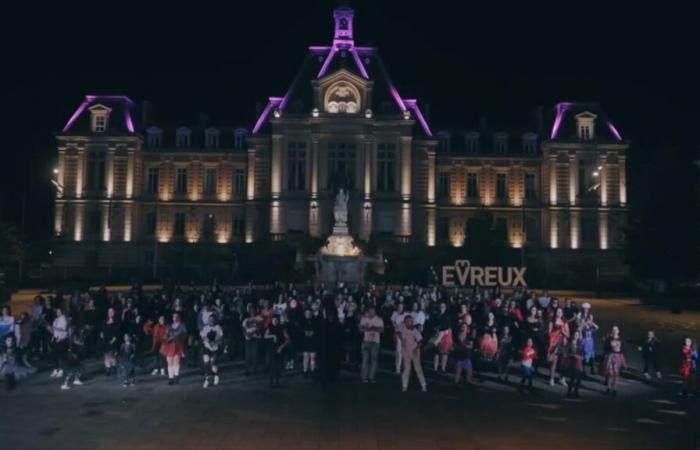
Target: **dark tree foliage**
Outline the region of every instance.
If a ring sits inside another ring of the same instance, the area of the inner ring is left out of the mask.
[[[631,198],[629,220],[626,232],[626,259],[637,279],[656,279],[665,281],[669,288],[681,281],[693,280],[697,277],[700,264],[699,245],[700,219],[698,197],[698,178],[697,153],[687,148],[666,148],[649,156],[647,162],[636,171],[636,176],[630,180],[631,188],[635,196]]]

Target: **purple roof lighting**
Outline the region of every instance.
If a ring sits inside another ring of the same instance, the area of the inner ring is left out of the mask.
[[[64,127],[62,131],[65,133],[69,130],[78,118],[82,114],[85,109],[90,103],[89,97],[92,96],[86,96],[86,98],[80,105],[73,114]]]
[[[351,52],[354,58],[356,64],[360,71],[362,75],[365,79],[369,79],[368,73],[367,72],[356,49],[352,47]]]
[[[622,138],[620,134],[616,128],[611,121],[608,121],[607,125],[611,132],[615,137],[618,141],[622,141]]]
[[[334,47],[336,46],[332,47],[328,55],[327,55],[323,65],[320,70],[317,76],[317,78],[321,78],[321,77],[325,76],[326,73],[331,62],[333,58],[337,52],[338,51],[336,47]]]
[[[278,97],[270,97],[270,98],[262,113],[260,115],[252,131],[252,134],[257,134],[262,126],[265,122],[273,110],[273,108],[281,104],[282,99]]]
[[[552,128],[551,135],[551,140],[556,138],[562,123],[563,117],[567,110],[573,106],[573,103],[569,102],[561,102],[556,105],[556,117]]]
[[[105,100],[123,102],[130,106],[135,104],[129,97],[122,95],[86,95],[83,101],[73,114],[64,127],[62,131],[67,133],[77,120],[83,113],[87,107],[94,103]],[[125,111],[125,121],[127,130],[132,133],[135,131],[134,125],[130,110],[127,107]]]
[[[427,136],[432,137],[433,135],[431,130],[425,118],[422,113],[422,112],[415,99],[403,99],[404,104],[413,111]]]

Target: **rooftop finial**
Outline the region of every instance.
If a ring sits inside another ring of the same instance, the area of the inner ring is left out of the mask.
[[[344,41],[352,43],[353,39],[353,20],[354,12],[352,8],[343,6],[335,9],[333,14],[335,22],[335,26],[334,41]]]

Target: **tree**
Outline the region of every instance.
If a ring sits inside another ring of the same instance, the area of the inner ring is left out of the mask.
[[[640,170],[634,191],[638,193],[636,198],[630,204],[629,224],[626,230],[626,242],[625,257],[635,276],[640,279],[650,279],[663,280],[670,290],[677,282],[697,278],[700,258],[699,247],[700,217],[698,207],[698,176],[697,167],[693,164],[694,154],[681,148],[670,148],[651,156],[649,163]]]

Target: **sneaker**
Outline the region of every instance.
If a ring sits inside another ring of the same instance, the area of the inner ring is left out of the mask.
[[[362,383],[365,384],[369,383],[368,382],[368,380],[366,379],[362,379]]]
[[[126,388],[130,385],[129,384],[128,382],[124,382],[123,385],[124,388]]]
[[[59,378],[63,377],[64,373],[62,369],[59,369],[57,373],[56,377]]]
[[[80,379],[76,378],[75,380],[74,378],[73,385],[83,385],[83,383]]]
[[[651,377],[648,373],[646,373],[645,371],[644,376],[648,381]]]
[[[205,380],[203,384],[203,388],[208,388],[209,384],[209,382],[208,378],[205,378]]]
[[[170,385],[171,386],[175,384],[175,382],[173,378],[169,378],[168,381],[168,385]]]
[[[214,376],[214,380],[213,383],[215,386],[219,384],[220,379],[218,375]]]
[[[423,385],[422,388],[422,392],[427,392],[427,385]]]
[[[403,392],[406,392],[407,390],[407,386],[403,386],[402,389]]]
[[[158,369],[154,369],[151,373],[151,377],[152,376],[158,375],[159,371]]]
[[[160,369],[160,375],[163,376],[165,375],[165,369]]]
[[[656,371],[658,372],[656,373],[657,379],[661,379],[662,377],[661,372]]]
[[[562,377],[560,380],[561,385],[565,387],[568,387],[567,383],[565,379],[565,378]]]
[[[553,377],[552,379],[551,377],[549,382],[550,386],[554,386],[555,384]]]
[[[66,383],[65,383],[61,385],[61,389],[64,390],[70,390],[70,386]]]
[[[51,374],[50,377],[53,378],[57,377],[58,373],[58,369],[54,369]]]

